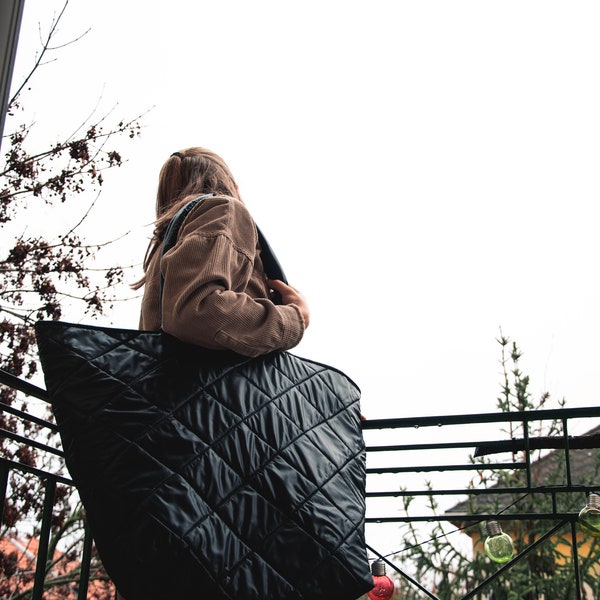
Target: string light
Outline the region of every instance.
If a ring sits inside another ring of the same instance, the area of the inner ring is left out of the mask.
[[[586,506],[581,510],[578,517],[580,526],[583,531],[594,537],[600,537],[600,495],[591,492],[588,497]]]
[[[485,554],[493,561],[497,563],[504,563],[510,560],[514,553],[514,546],[512,540],[508,534],[504,533],[498,521],[490,521],[486,523],[486,531],[488,535],[484,543]]]
[[[371,566],[371,571],[373,578],[374,588],[366,594],[370,600],[390,600],[394,592],[394,583],[390,577],[386,575],[386,568],[385,563],[381,560],[375,560]]]

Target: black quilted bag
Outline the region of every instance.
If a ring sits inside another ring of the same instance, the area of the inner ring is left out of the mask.
[[[282,351],[251,359],[230,352],[210,351],[183,343],[163,333],[110,328],[46,321],[36,324],[39,352],[70,475],[78,488],[100,556],[110,577],[127,600],[223,599],[234,600],[353,600],[372,588],[364,541],[365,489],[365,450],[360,428],[359,389],[342,371]]]

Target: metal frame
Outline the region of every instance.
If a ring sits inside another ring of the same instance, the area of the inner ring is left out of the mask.
[[[398,488],[367,492],[367,507],[370,499],[428,496],[442,497],[446,496],[511,495],[546,494],[552,498],[550,510],[532,513],[514,511],[498,514],[460,514],[460,521],[475,523],[489,520],[544,521],[549,522],[547,531],[478,586],[463,596],[463,600],[475,597],[493,581],[503,576],[518,562],[562,529],[569,527],[573,562],[573,576],[576,582],[577,600],[582,600],[582,591],[577,542],[577,528],[578,512],[562,512],[557,509],[559,496],[576,494],[581,497],[600,488],[600,481],[595,485],[584,485],[574,482],[572,468],[572,451],[582,449],[600,447],[598,435],[569,435],[569,424],[576,420],[586,420],[600,417],[600,407],[544,410],[522,412],[469,414],[366,421],[363,425],[364,432],[394,432],[398,439],[406,438],[406,431],[419,429],[419,437],[427,437],[427,428],[442,428],[452,426],[469,426],[474,431],[479,431],[477,425],[515,423],[521,424],[524,434],[522,439],[484,439],[478,438],[438,443],[373,444],[367,446],[368,461],[381,452],[393,456],[392,465],[367,468],[367,481],[379,475],[402,475],[418,473],[428,474],[453,472],[462,473],[491,470],[524,471],[526,482],[524,486],[469,489],[439,486],[432,490],[426,486],[403,490]],[[524,460],[493,461],[486,465],[463,462],[426,464],[406,466],[401,454],[411,451],[442,453],[451,449],[479,450],[479,455],[494,455],[500,452],[523,452]],[[534,485],[532,471],[535,464],[531,458],[532,451],[541,449],[560,451],[565,470],[564,484],[552,485]],[[367,516],[367,523],[377,524],[411,522],[457,522],[457,514],[434,515],[428,512],[416,515],[396,515],[380,514]],[[530,437],[530,424],[534,422],[561,421],[563,435],[543,438]],[[437,596],[422,585],[370,545],[367,549],[375,556],[385,561],[398,575],[419,589],[425,597],[438,600]]]
[[[17,47],[20,28],[24,6],[24,0],[3,0],[0,3],[0,148],[1,146],[5,120],[10,94],[10,88]]]

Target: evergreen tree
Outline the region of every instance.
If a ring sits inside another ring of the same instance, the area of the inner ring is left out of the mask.
[[[441,600],[457,600],[465,596],[498,570],[499,565],[491,561],[483,551],[483,541],[487,536],[484,522],[462,521],[456,516],[450,526],[441,514],[437,497],[432,489],[428,499],[430,512],[439,520],[428,530],[410,521],[402,526],[405,550],[394,558],[407,573],[423,584]],[[532,493],[516,493],[509,490],[527,487],[526,470],[497,468],[497,459],[486,454],[470,456],[471,463],[482,465],[468,487],[472,489],[507,490],[500,493],[474,494],[450,511],[470,515],[496,515],[514,512],[529,515],[552,512],[577,514],[584,504],[585,493],[551,493],[566,484],[564,451],[539,449],[531,451]],[[480,600],[573,600],[576,596],[576,582],[571,545],[571,529],[567,524],[526,554],[523,560],[516,561],[507,572],[484,587],[475,597]],[[501,361],[503,373],[502,391],[497,400],[497,408],[503,412],[540,410],[548,407],[550,395],[545,393],[535,401],[530,391],[530,378],[521,371],[519,364],[522,355],[517,344],[502,336],[499,340],[502,351]],[[600,539],[585,535],[578,528],[577,543],[582,598],[589,600],[599,597],[600,589]],[[501,527],[512,539],[517,553],[523,551],[555,526],[559,521],[533,518],[525,520],[500,520]],[[600,452],[596,449],[570,451],[576,480],[572,483],[585,489],[596,484],[600,467]],[[555,438],[564,434],[561,420],[529,422],[529,438]],[[524,439],[524,423],[509,422],[504,432],[512,440]],[[402,597],[407,600],[422,600],[422,592],[402,582]],[[512,463],[525,461],[525,449],[513,449],[508,459]],[[415,497],[406,496],[404,500],[404,511],[407,515]],[[465,538],[467,533],[473,542],[465,545],[457,536]],[[565,401],[558,401],[559,408],[564,408]]]

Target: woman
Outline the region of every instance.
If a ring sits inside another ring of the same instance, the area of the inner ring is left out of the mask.
[[[140,330],[162,330],[186,342],[210,349],[228,349],[247,356],[256,356],[276,350],[285,350],[298,345],[309,322],[309,310],[305,299],[299,291],[279,280],[267,280],[261,260],[255,225],[239,194],[237,186],[225,162],[217,154],[195,146],[172,154],[160,171],[156,208],[157,222],[144,262],[144,277],[136,287],[144,287],[140,323]],[[215,194],[199,202],[185,219],[180,229],[176,245],[161,258],[161,244],[170,219],[186,202],[205,194]],[[271,299],[273,290],[280,293],[282,304],[276,304]],[[160,275],[162,271],[164,279],[161,302],[160,293]]]
[[[162,330],[186,342],[210,349],[229,350],[248,356],[256,356],[276,350],[285,350],[298,345],[309,322],[309,307],[300,292],[280,280],[267,280],[261,260],[255,224],[240,196],[234,179],[224,161],[211,151],[196,146],[172,154],[163,166],[160,173],[157,197],[155,230],[144,260],[144,277],[134,288],[144,287],[140,321],[140,330]],[[169,222],[176,212],[189,201],[205,194],[213,194],[197,204],[186,217],[179,231],[176,245],[161,258],[162,242]],[[275,304],[271,299],[273,289],[280,293],[282,304]],[[162,300],[160,294],[160,273],[163,277]],[[125,599],[117,593],[118,600]]]

